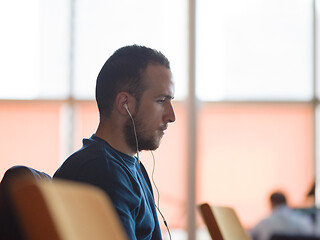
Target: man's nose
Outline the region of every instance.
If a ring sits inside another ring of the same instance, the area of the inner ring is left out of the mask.
[[[173,122],[177,119],[176,118],[173,106],[171,102],[170,101],[167,111],[167,122]]]

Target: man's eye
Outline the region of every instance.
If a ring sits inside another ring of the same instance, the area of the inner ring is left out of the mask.
[[[156,101],[159,103],[164,103],[165,101],[165,99],[160,99]]]

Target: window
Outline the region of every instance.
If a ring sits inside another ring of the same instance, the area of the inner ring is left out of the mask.
[[[2,1],[0,4],[0,26],[2,30],[2,35],[0,45],[0,63],[2,67],[0,73],[1,84],[0,93],[0,99],[57,99],[66,98],[68,94],[69,54],[69,18],[70,18],[68,1],[59,0],[54,2],[37,0],[31,1],[16,0],[14,1]]]
[[[170,60],[176,86],[176,94],[174,103],[177,119],[168,129],[160,147],[155,153],[155,165],[149,152],[142,152],[141,158],[151,176],[155,166],[154,179],[159,189],[160,206],[175,239],[186,239],[188,216],[188,194],[196,195],[196,204],[205,201],[234,207],[246,228],[250,228],[269,211],[266,199],[273,189],[281,189],[288,193],[292,206],[305,206],[305,194],[315,178],[319,182],[319,143],[319,77],[319,27],[314,14],[319,18],[319,0],[196,0],[196,34],[195,59],[197,109],[196,142],[196,185],[195,192],[190,191],[187,185],[189,124],[188,107],[188,43],[188,1],[122,0],[53,0],[14,0],[0,2],[0,27],[2,31],[0,42],[1,85],[0,90],[0,115],[1,149],[0,176],[12,165],[28,165],[52,175],[64,159],[82,145],[82,138],[90,137],[95,131],[98,123],[98,113],[94,97],[96,77],[107,58],[118,48],[130,44],[140,44],[161,50]],[[199,231],[198,240],[207,238],[201,219],[197,218],[196,224]],[[160,217],[161,228],[166,231]],[[158,196],[154,190],[156,201]]]
[[[282,100],[311,100],[312,93],[312,1],[298,0],[289,1],[285,0],[273,0],[269,1],[261,0],[255,1],[249,0],[241,1],[233,0],[223,1],[199,0],[197,8],[197,58],[197,93],[200,99],[205,100]]]

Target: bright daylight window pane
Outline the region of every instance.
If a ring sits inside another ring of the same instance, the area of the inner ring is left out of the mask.
[[[312,91],[312,0],[229,0],[225,1],[215,0],[199,0],[197,7],[197,52],[197,94],[200,99],[205,100],[251,100],[255,99],[262,100],[310,100]]]
[[[75,24],[76,28],[75,43],[75,68],[74,72],[75,78],[74,95],[78,98],[93,98],[96,78],[102,66],[109,56],[117,49],[123,46],[131,44],[141,44],[161,51],[169,58],[176,85],[176,99],[181,99],[186,96],[187,76],[187,1],[181,0],[170,1],[170,0],[159,1],[141,0],[137,1],[125,0],[112,1],[110,0],[78,0],[76,6],[76,15]]]
[[[316,50],[316,60],[315,64],[316,72],[316,77],[317,85],[316,83],[317,91],[317,97],[320,98],[320,43],[320,23],[319,19],[320,13],[320,1],[318,0],[316,0],[317,5],[316,3],[315,7],[316,5],[317,20],[318,18],[316,25],[316,45],[317,43]]]
[[[30,1],[20,0],[0,1],[0,27],[1,31],[0,46],[0,63],[1,67],[0,76],[1,81],[0,98],[15,99],[54,98],[64,97],[67,93],[68,45],[68,38],[69,8],[68,1],[60,0],[53,1],[45,0],[36,0]]]

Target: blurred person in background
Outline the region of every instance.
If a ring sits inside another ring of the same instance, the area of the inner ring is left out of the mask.
[[[315,202],[315,181],[314,181],[312,185],[307,194],[307,198],[311,200],[312,204],[313,205],[309,208],[305,209],[305,213],[309,216],[312,221],[313,227],[313,235],[319,237],[320,237],[320,211]]]
[[[308,216],[298,213],[292,209],[287,205],[287,200],[285,194],[281,192],[273,192],[269,199],[272,211],[270,215],[263,219],[255,226],[249,231],[249,234],[253,240],[270,240],[274,234],[278,234],[300,236],[308,236],[312,235],[312,221]]]

